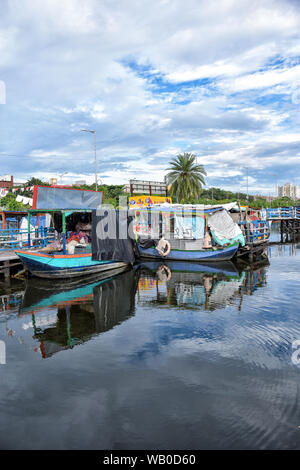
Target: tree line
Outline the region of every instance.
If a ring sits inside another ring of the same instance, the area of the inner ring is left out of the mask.
[[[237,201],[242,205],[249,205],[256,208],[269,207],[284,207],[300,205],[300,199],[294,201],[287,197],[279,198],[268,202],[265,198],[254,198],[254,196],[239,192],[234,192],[214,187],[208,189],[204,189],[206,172],[204,166],[197,163],[197,157],[191,153],[182,153],[170,161],[170,166],[167,170],[166,180],[168,187],[169,193],[174,203],[191,204],[210,204],[214,205]],[[32,198],[32,192],[29,188],[35,185],[39,185],[50,186],[50,184],[38,178],[31,178],[14,192],[11,189],[6,196],[1,199],[1,206],[7,210],[28,210],[30,206],[16,201],[17,196],[21,195]],[[98,186],[98,190],[103,192],[103,203],[118,207],[120,196],[128,198],[123,185],[103,185]],[[89,185],[85,184],[72,187],[76,188],[91,190],[96,190],[95,183]]]

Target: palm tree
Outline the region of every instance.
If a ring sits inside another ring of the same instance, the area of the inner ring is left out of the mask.
[[[166,177],[168,185],[171,185],[171,196],[176,196],[178,202],[192,198],[198,199],[203,185],[205,185],[204,176],[206,172],[203,165],[197,164],[195,155],[191,153],[183,153],[172,159],[170,163],[171,167],[166,170],[170,170]]]

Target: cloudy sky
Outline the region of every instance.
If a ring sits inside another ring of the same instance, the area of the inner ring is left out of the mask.
[[[171,158],[183,151],[194,152],[207,169],[207,185],[246,191],[246,167],[249,168],[249,192],[275,195],[276,185],[289,181],[300,185],[300,136],[299,132],[300,74],[300,2],[296,0],[185,0],[15,0],[0,0],[0,174],[13,174],[19,182],[35,175],[45,179],[66,172],[65,183],[81,179],[93,182],[93,135],[79,131],[83,128],[97,130],[98,172],[103,183],[126,183],[130,178],[162,180]]]

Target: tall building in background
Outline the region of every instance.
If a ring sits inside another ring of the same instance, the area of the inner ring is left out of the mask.
[[[286,183],[286,184],[282,186],[278,186],[278,197],[285,197],[283,196],[289,197],[289,198],[294,200],[297,199],[297,186],[293,185],[290,183]]]

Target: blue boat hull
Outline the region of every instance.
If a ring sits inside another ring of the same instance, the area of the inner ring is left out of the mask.
[[[155,248],[143,248],[139,245],[138,247],[140,256],[141,258],[154,259],[166,260],[189,261],[194,261],[198,262],[205,261],[210,261],[212,262],[229,260],[233,258],[237,251],[239,246],[238,244],[235,245],[215,250],[201,250],[196,251],[178,250],[171,250],[167,256],[161,256]]]
[[[15,253],[19,256],[23,263],[30,273],[36,276],[46,278],[69,278],[89,275],[115,269],[128,266],[126,263],[115,261],[93,261],[91,254],[79,255],[52,255],[29,251],[21,250],[15,250]]]

